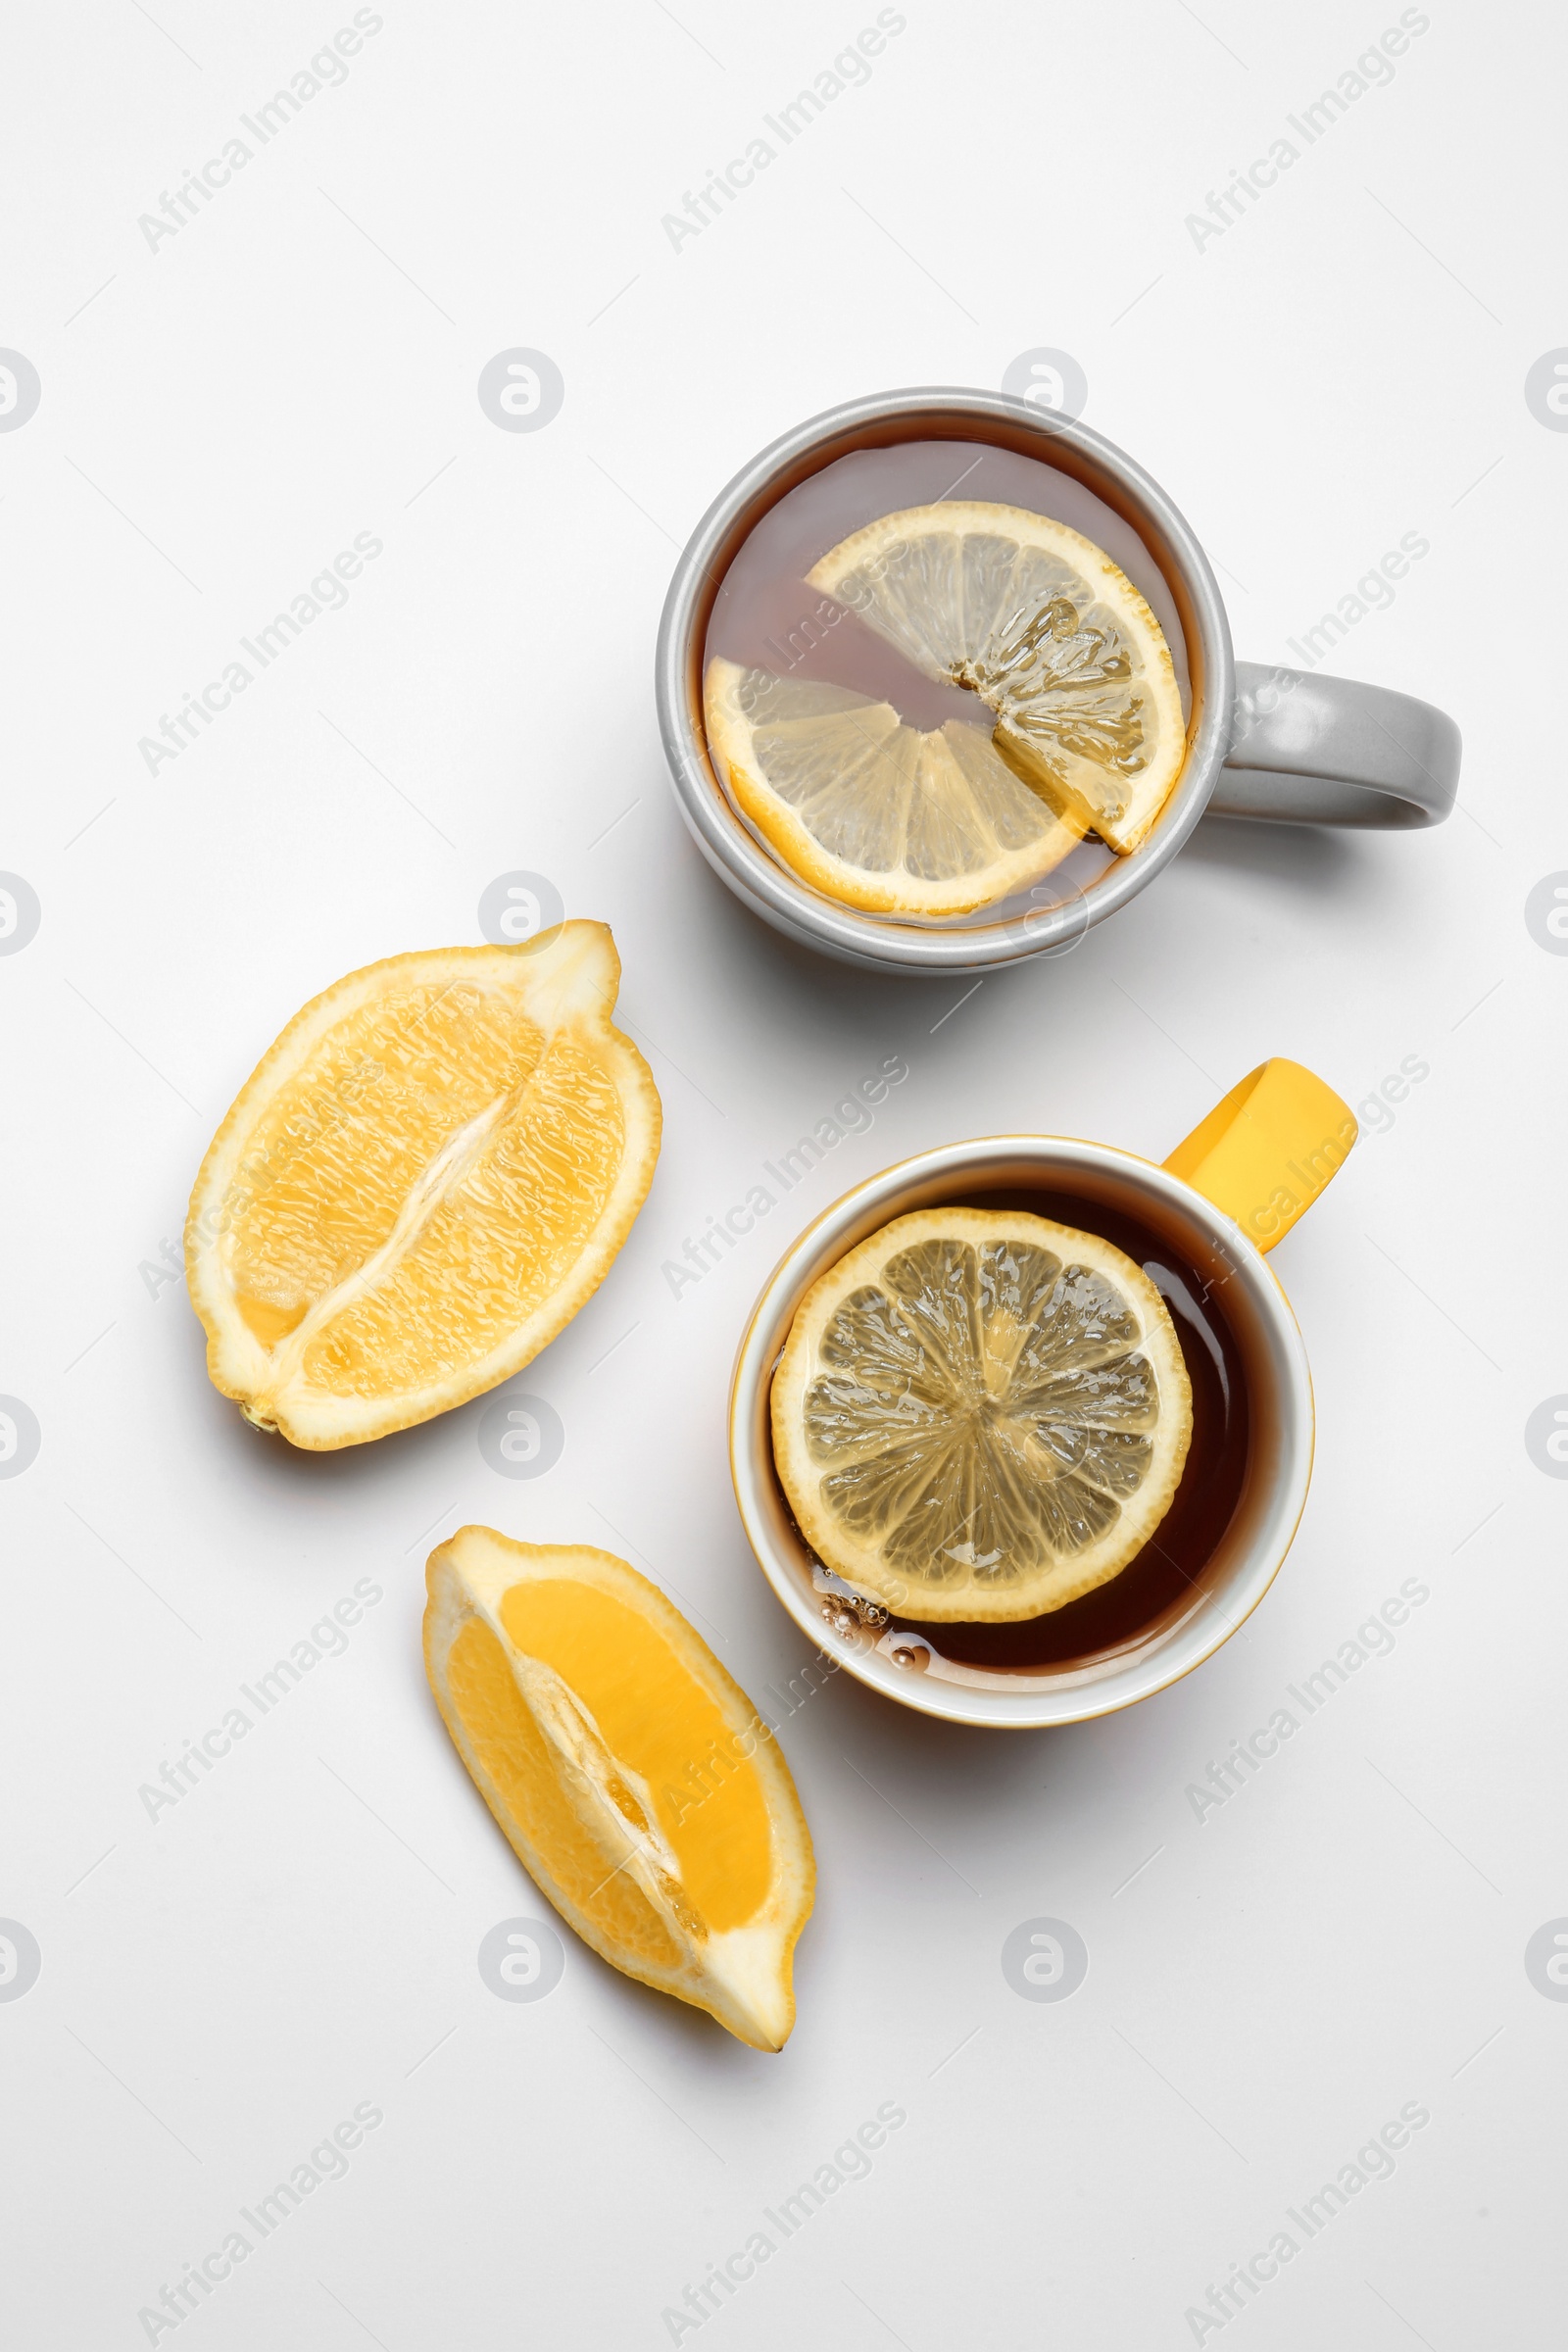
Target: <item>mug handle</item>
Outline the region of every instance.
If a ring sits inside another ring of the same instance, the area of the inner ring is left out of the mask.
[[[1182,1179],[1232,1219],[1260,1251],[1268,1251],[1285,1236],[1337,1173],[1357,1138],[1357,1123],[1350,1109],[1326,1084],[1298,1062],[1273,1057],[1241,1081],[1163,1162],[1166,1171]]]
[[[1453,719],[1423,701],[1392,690],[1311,672],[1239,662],[1229,749],[1207,808],[1212,813],[1371,828],[1411,828],[1440,823],[1447,816],[1456,797],[1461,752],[1461,734]]]

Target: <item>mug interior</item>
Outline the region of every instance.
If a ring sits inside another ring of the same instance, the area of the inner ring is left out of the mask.
[[[851,960],[927,970],[998,963],[1071,941],[1136,892],[1180,846],[1199,818],[1221,763],[1235,679],[1228,628],[1214,576],[1183,517],[1147,475],[1090,428],[999,394],[934,391],[903,393],[854,403],[801,427],[765,452],[716,500],[678,566],[662,628],[659,683],[662,719],[683,808],[710,858],[768,920]],[[919,922],[849,909],[817,893],[779,862],[738,812],[709,755],[702,683],[710,641],[722,638],[724,586],[751,543],[786,526],[791,509],[808,514],[820,480],[843,460],[874,453],[890,486],[883,513],[903,504],[934,503],[951,485],[945,480],[901,487],[916,444],[931,448],[953,444],[959,477],[972,448],[996,454],[997,483],[975,494],[1052,514],[1104,545],[1152,604],[1171,644],[1189,718],[1187,762],[1169,801],[1145,843],[1080,887],[1067,875],[1060,904],[991,909],[950,922]],[[1059,497],[1028,488],[1042,466],[1055,477]]]
[[[763,1572],[799,1626],[834,1662],[903,1703],[948,1720],[1026,1728],[1075,1721],[1114,1710],[1168,1685],[1208,1656],[1257,1603],[1285,1556],[1304,1502],[1313,1447],[1310,1381],[1299,1333],[1280,1286],[1255,1249],[1200,1196],[1162,1169],[1113,1149],[1060,1138],[989,1138],[920,1155],[855,1189],[803,1235],[769,1279],[741,1346],[731,1397],[730,1459],[743,1524]],[[1130,1636],[1064,1665],[1005,1669],[958,1666],[940,1655],[941,1627],[931,1626],[933,1653],[918,1672],[896,1660],[910,1647],[907,1634],[863,1627],[834,1600],[797,1528],[774,1468],[770,1430],[771,1382],[801,1300],[812,1284],[855,1246],[900,1214],[941,1205],[986,1206],[988,1200],[1026,1193],[1066,1194],[1138,1221],[1213,1289],[1243,1366],[1249,1412],[1249,1449],[1242,1491],[1228,1525],[1189,1588]]]

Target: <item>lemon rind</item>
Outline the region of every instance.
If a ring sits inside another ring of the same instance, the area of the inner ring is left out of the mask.
[[[790,870],[825,896],[865,912],[939,917],[973,913],[1048,876],[1083,836],[1085,828],[1078,818],[1052,806],[1026,777],[1019,779],[1041,799],[1042,810],[1053,821],[1038,842],[1022,850],[1004,853],[988,866],[945,882],[926,881],[905,873],[896,881],[879,879],[868,869],[850,864],[827,852],[754,765],[753,726],[738,707],[737,688],[745,667],[716,656],[710,662],[705,683],[705,722],[710,747],[720,758],[736,802]]]

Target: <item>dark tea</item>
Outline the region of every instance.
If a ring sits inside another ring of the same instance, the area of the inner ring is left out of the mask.
[[[1181,624],[1163,576],[1130,524],[1073,478],[1036,458],[984,443],[923,439],[852,451],[791,490],[756,523],[726,570],[710,614],[703,662],[708,734],[716,771],[753,833],[784,862],[830,895],[906,919],[1003,920],[1027,886],[1048,873],[1058,899],[1088,891],[1153,819],[1131,808],[1146,786],[1162,798],[1179,767],[1189,690]]]

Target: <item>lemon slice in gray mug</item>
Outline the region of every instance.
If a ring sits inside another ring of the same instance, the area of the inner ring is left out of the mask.
[[[953,502],[900,511],[880,517],[836,546],[807,574],[810,584],[847,606],[925,675],[971,690],[995,715],[994,750],[1050,803],[1125,855],[1147,836],[1178,778],[1186,752],[1185,724],[1169,647],[1145,598],[1102,548],[1066,525],[1025,510],[982,502]]]

